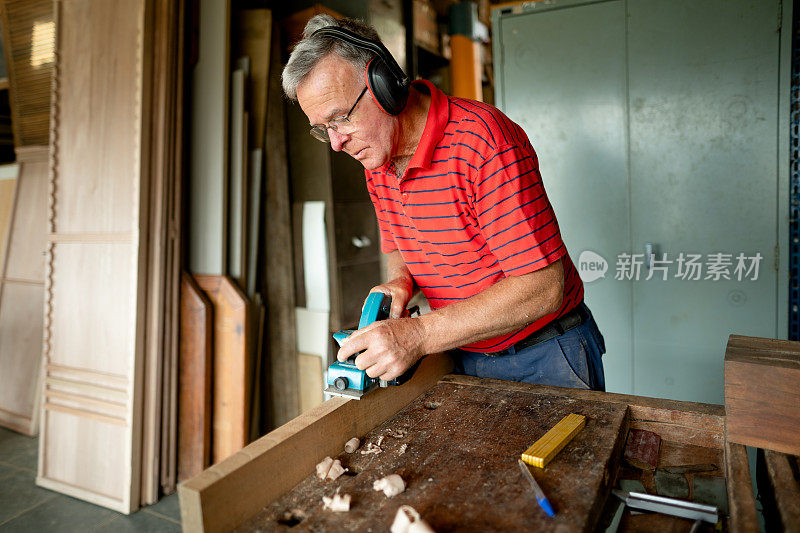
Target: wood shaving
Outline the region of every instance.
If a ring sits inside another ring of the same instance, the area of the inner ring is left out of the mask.
[[[333,462],[326,476],[326,479],[335,480],[347,471],[347,469],[342,467],[340,460],[336,458]]]
[[[344,451],[347,453],[352,453],[358,449],[360,445],[360,442],[358,438],[354,437],[346,442],[344,446]]]
[[[333,459],[330,457],[325,457],[320,463],[316,465],[316,475],[321,479],[325,479],[329,472],[333,463]]]
[[[369,443],[359,452],[363,455],[372,454],[377,454],[382,452],[383,450],[378,446],[374,443]]]
[[[377,440],[376,442],[376,446],[380,447],[382,444],[384,440],[384,436],[380,436]]]
[[[403,492],[405,489],[405,484],[402,478],[397,474],[392,474],[390,475],[375,481],[373,484],[373,490],[378,491],[383,491],[387,497],[392,497]]]
[[[323,509],[335,512],[349,512],[351,497],[349,494],[340,495],[337,491],[332,497],[322,496],[323,504]]]
[[[434,533],[434,531],[427,522],[424,521],[416,510],[407,505],[403,505],[398,510],[390,529],[391,533]]]
[[[348,469],[343,468],[339,459],[334,460],[330,457],[325,457],[320,463],[316,465],[316,474],[318,478],[334,480],[341,476]]]

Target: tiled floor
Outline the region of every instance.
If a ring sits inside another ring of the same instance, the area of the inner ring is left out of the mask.
[[[146,507],[131,515],[125,515],[100,507],[36,486],[35,481],[37,463],[38,439],[24,436],[0,427],[0,533],[21,532],[108,532],[113,531],[181,532],[180,515],[177,493],[167,496],[154,505]]]

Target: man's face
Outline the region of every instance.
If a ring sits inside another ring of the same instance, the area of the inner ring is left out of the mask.
[[[335,54],[329,54],[318,63],[297,88],[297,100],[312,125],[326,124],[332,119],[346,115],[353,105],[365,86],[364,74],[352,64]],[[343,134],[331,129],[327,130],[331,146],[336,151],[343,151],[356,159],[368,170],[376,169],[388,162],[395,150],[398,128],[397,120],[384,112],[379,108],[368,91],[360,100],[349,118],[348,134]]]

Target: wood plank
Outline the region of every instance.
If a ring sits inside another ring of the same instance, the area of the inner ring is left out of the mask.
[[[262,225],[261,209],[263,202],[263,149],[254,149],[249,152],[249,171],[248,169],[249,183],[248,200],[249,204],[248,209],[249,216],[247,233],[248,237],[247,254],[246,292],[251,301],[255,298],[256,288],[261,286],[258,283],[258,267],[261,249],[259,245],[261,237],[260,232]]]
[[[730,335],[725,354],[725,398],[727,438],[732,442],[796,455],[800,455],[800,368],[800,342]]]
[[[54,3],[58,29],[53,104],[47,232],[52,235],[131,234],[131,239],[112,242],[81,241],[49,242],[46,260],[44,362],[50,370],[60,365],[78,368],[94,377],[82,378],[91,384],[103,384],[109,374],[125,377],[126,382],[122,397],[113,400],[126,406],[122,426],[90,415],[97,406],[80,406],[70,413],[43,406],[37,484],[126,513],[139,507],[141,470],[140,463],[143,367],[144,359],[149,167],[151,55],[153,35],[149,22],[151,0],[58,0]]]
[[[298,353],[299,390],[300,394],[300,406],[301,412],[305,412],[321,404],[324,400],[324,395],[322,391],[325,387],[323,379],[324,375],[324,367],[322,358],[315,354],[310,354]]]
[[[233,44],[235,57],[245,56],[250,58],[250,73],[247,85],[247,100],[249,104],[249,149],[262,149],[264,145],[264,140],[266,121],[267,93],[267,78],[269,65],[272,19],[271,11],[266,9],[244,9],[238,11],[232,22],[235,27],[236,38]]]
[[[142,474],[142,502],[148,504],[157,502],[161,490],[174,490],[176,470],[175,460],[177,385],[177,354],[173,346],[173,331],[178,287],[174,262],[175,250],[178,234],[173,223],[175,204],[173,193],[177,179],[176,161],[183,157],[175,148],[180,129],[176,115],[176,92],[181,90],[177,81],[183,76],[179,53],[181,0],[171,0],[153,4],[153,27],[154,43],[151,51],[153,74],[153,87],[151,95],[151,134],[147,148],[150,180],[146,233],[148,246],[145,387],[144,424]]]
[[[44,281],[45,268],[44,253],[46,247],[48,179],[49,166],[46,159],[49,150],[48,146],[38,147],[38,154],[29,150],[24,154],[19,154],[20,160],[19,176],[17,180],[14,206],[11,214],[12,218],[8,231],[8,250],[2,277]]]
[[[2,265],[4,265],[4,260],[5,256],[12,209],[15,196],[16,184],[18,165],[4,165],[4,168],[12,171],[13,177],[11,176],[0,178],[0,275],[2,275]]]
[[[0,266],[0,366],[3,370],[0,379],[0,426],[8,427],[27,435],[36,435],[39,430],[40,381],[43,331],[44,296],[44,255],[46,247],[46,233],[48,182],[47,146],[41,146],[18,153],[19,175],[17,179],[7,234],[7,252]]]
[[[327,455],[336,455],[352,436],[365,434],[391,417],[432,386],[454,366],[448,355],[439,354],[426,357],[412,379],[401,387],[377,390],[362,400],[333,399],[305,413],[249,445],[243,450],[182,484],[178,489],[181,506],[182,526],[189,531],[226,531],[243,523],[257,512],[264,504],[277,498],[303,479],[314,469],[314,465]],[[276,465],[282,465],[281,475],[265,476],[266,472],[274,471]]]
[[[435,531],[593,531],[600,515],[624,444],[627,406],[592,400],[570,400],[567,392],[533,398],[524,392],[504,390],[501,385],[491,388],[479,388],[440,383],[418,398],[392,418],[365,435],[355,434],[366,442],[375,442],[383,435],[382,453],[372,455],[338,453],[338,459],[356,475],[343,477],[335,483],[322,483],[310,470],[302,482],[282,497],[267,504],[264,510],[241,527],[240,531],[277,529],[284,513],[293,509],[307,517],[298,526],[304,530],[335,531],[382,531],[390,524],[399,505],[409,505],[417,510]],[[519,471],[517,460],[526,448],[572,412],[586,417],[585,426],[545,468],[530,469],[557,512],[551,519],[534,503],[530,487]],[[394,497],[388,505],[384,495],[373,490],[373,481],[390,473],[398,473],[406,483],[406,491]],[[353,497],[357,504],[347,513],[333,513],[320,509],[321,496],[330,496],[337,488]]]
[[[183,481],[198,474],[211,464],[212,381],[213,325],[212,304],[191,276],[184,273],[181,285],[180,351],[178,465],[178,481]]]
[[[768,530],[777,530],[796,533],[800,531],[800,475],[798,458],[783,453],[766,450],[764,456],[766,466],[770,505],[770,510],[774,511],[775,516],[765,516],[766,521]],[[764,510],[765,515],[768,509],[765,501]]]
[[[266,196],[264,229],[262,233],[264,241],[265,258],[262,276],[264,283],[262,294],[266,295],[266,307],[268,311],[267,333],[265,346],[270,368],[270,384],[269,404],[263,413],[268,430],[276,427],[294,418],[299,412],[298,377],[297,371],[294,284],[290,203],[286,140],[286,112],[278,72],[282,70],[280,36],[277,25],[273,24],[267,109],[267,129],[265,141],[266,171],[265,192]]]
[[[730,516],[730,533],[747,533],[760,530],[752,484],[746,447],[742,445],[726,441],[724,446],[725,475],[727,482],[728,501]]]
[[[226,272],[227,251],[228,151],[228,99],[230,0],[199,0],[199,23],[198,60],[192,72],[192,125],[190,135],[189,201],[188,218],[188,266],[191,273],[221,275]]]
[[[242,449],[249,442],[250,406],[252,379],[252,362],[249,356],[250,322],[247,298],[231,279],[225,276],[195,275],[195,280],[213,305],[214,341],[213,367],[212,462],[217,463]]]
[[[247,72],[241,65],[241,59],[237,64],[237,69],[231,73],[230,116],[229,193],[228,216],[228,247],[227,274],[236,281],[240,288],[245,288],[246,263],[244,259],[244,254],[247,247],[246,228],[248,222],[245,196],[247,189],[247,148],[246,144],[247,134],[247,129],[245,106],[245,87]]]

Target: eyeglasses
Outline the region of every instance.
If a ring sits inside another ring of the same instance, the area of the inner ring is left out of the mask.
[[[355,130],[351,127],[349,118],[357,105],[368,89],[366,85],[346,115],[334,118],[326,124],[315,125],[310,128],[310,135],[321,142],[330,143],[330,138],[328,134],[328,128],[341,134],[346,135]]]

